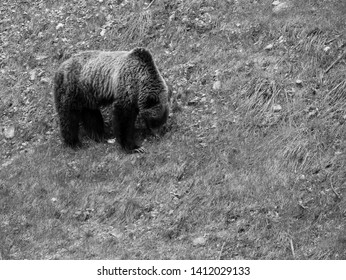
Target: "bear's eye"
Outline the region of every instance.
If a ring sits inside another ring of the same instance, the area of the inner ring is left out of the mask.
[[[146,99],[145,103],[145,107],[148,108],[149,108],[153,107],[159,103],[159,98],[157,96],[153,95],[149,95]]]

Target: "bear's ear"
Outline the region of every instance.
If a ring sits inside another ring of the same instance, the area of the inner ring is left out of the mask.
[[[148,65],[150,65],[154,64],[152,56],[150,52],[144,48],[136,48],[131,51],[130,50],[130,55],[137,58],[141,60]]]
[[[145,101],[145,107],[147,108],[151,108],[158,104],[159,102],[159,100],[158,96],[154,95],[148,95]]]

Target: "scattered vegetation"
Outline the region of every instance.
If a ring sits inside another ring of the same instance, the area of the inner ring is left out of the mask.
[[[345,2],[335,0],[287,1],[283,10],[273,9],[272,1],[232,0],[154,1],[149,7],[149,2],[128,0],[120,1],[103,0],[43,1],[2,0],[0,11],[0,167],[0,259],[346,259],[346,172],[346,73]],[[58,65],[73,53],[86,49],[128,50],[136,46],[143,46],[151,50],[160,69],[173,87],[172,113],[165,133],[160,140],[149,138],[144,144],[147,154],[126,155],[116,144],[98,143],[85,139],[83,148],[75,150],[64,147],[61,142],[52,96],[51,78]]]

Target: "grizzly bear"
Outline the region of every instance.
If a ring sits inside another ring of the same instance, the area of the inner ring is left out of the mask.
[[[103,117],[100,110],[102,106],[111,105],[113,128],[115,136],[120,145],[128,152],[141,152],[145,151],[135,140],[135,123],[138,116],[142,118],[148,130],[153,131],[162,126],[167,120],[169,112],[168,99],[168,87],[153,60],[151,53],[143,48],[136,48],[130,51],[86,51],[76,54],[61,64],[54,76],[54,94],[55,104],[59,119],[62,138],[67,145],[72,147],[81,146],[78,135],[80,123],[86,131],[95,141],[102,141],[105,136],[105,127]]]

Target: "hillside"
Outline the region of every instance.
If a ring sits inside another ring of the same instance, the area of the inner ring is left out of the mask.
[[[0,259],[346,259],[346,253],[346,124],[346,17],[346,2],[337,0],[287,1],[282,5],[266,0],[225,0],[161,1],[108,0],[42,1],[2,0],[0,14]],[[73,150],[62,145],[52,94],[52,76],[60,63],[78,51],[92,49],[115,50],[129,50],[141,45],[151,51],[158,66],[173,89],[171,115],[161,139],[147,138],[143,144],[147,151],[143,154],[126,154],[115,143],[97,143],[84,137],[82,149]]]

